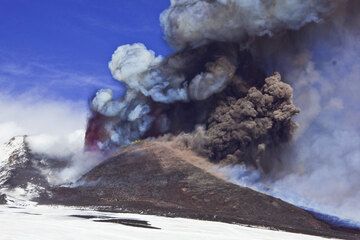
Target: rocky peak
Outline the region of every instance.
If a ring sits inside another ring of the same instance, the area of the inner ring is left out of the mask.
[[[10,173],[19,166],[26,164],[29,160],[29,149],[25,140],[27,136],[18,136],[11,139],[6,143],[0,146],[0,185],[5,184],[9,178]]]
[[[25,136],[17,136],[10,139],[10,141],[0,146],[0,195],[5,193],[8,197],[13,196],[14,198],[31,199],[38,197],[45,192],[49,185],[38,163],[38,159],[32,155]]]

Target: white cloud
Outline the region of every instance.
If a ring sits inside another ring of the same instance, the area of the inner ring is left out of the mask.
[[[0,143],[6,142],[15,135],[43,135],[66,136],[79,130],[84,130],[85,128],[87,115],[85,103],[60,100],[52,100],[36,94],[31,94],[16,96],[12,96],[7,93],[0,93]]]
[[[86,172],[99,163],[101,159],[97,153],[85,152],[83,150],[85,132],[87,116],[87,108],[85,103],[60,100],[53,100],[34,94],[15,96],[0,92],[0,144],[7,142],[11,138],[18,135],[28,135],[27,140],[32,152],[41,154],[45,154],[51,158],[60,158],[68,161],[68,166],[60,171],[55,172],[51,171],[48,174],[49,181],[54,184],[59,184],[72,182],[76,180]]]

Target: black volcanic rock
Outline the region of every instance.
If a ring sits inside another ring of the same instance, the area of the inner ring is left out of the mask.
[[[360,235],[332,229],[328,224],[318,220],[306,211],[275,198],[225,181],[213,171],[213,165],[204,159],[196,156],[192,152],[175,148],[168,143],[152,141],[146,141],[139,144],[133,144],[112,157],[83,176],[76,185],[70,188],[66,187],[58,187],[53,189],[51,199],[43,199],[42,203],[47,203],[80,206],[96,206],[100,209],[111,211],[132,212],[201,219],[262,226],[294,232],[349,239],[359,239]]]
[[[7,203],[6,199],[6,195],[4,194],[0,194],[0,205],[5,204]]]

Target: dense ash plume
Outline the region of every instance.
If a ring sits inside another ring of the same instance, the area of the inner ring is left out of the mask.
[[[185,130],[181,125],[187,125],[187,129],[193,128],[196,123],[204,122],[205,116],[201,117],[193,123],[185,118],[184,112],[189,107],[197,110],[198,116],[204,115],[210,106],[203,107],[198,104],[190,104],[190,102],[205,100],[224,89],[235,75],[238,50],[237,46],[226,46],[222,44],[215,44],[196,49],[179,52],[165,59],[156,56],[142,44],[120,46],[115,52],[109,65],[115,79],[122,80],[126,83],[128,88],[126,94],[119,99],[114,100],[110,89],[103,89],[98,92],[92,102],[93,117],[94,121],[90,121],[88,126],[87,145],[93,147],[103,149],[109,148],[113,145],[120,146],[128,144],[147,135],[158,135],[168,132]],[[180,119],[189,123],[181,123]],[[190,118],[197,119],[194,115]]]
[[[360,215],[354,208],[359,199],[359,151],[360,147],[359,108],[360,18],[360,2],[353,0],[295,0],[289,1],[271,0],[172,0],[169,8],[162,13],[160,18],[166,40],[178,51],[167,57],[158,56],[142,44],[122,45],[115,52],[109,65],[114,78],[128,85],[126,94],[118,99],[113,99],[111,90],[100,90],[91,105],[92,115],[89,121],[86,137],[86,147],[105,151],[129,144],[136,140],[168,134],[178,135],[178,141],[215,161],[243,163],[267,170],[268,175],[260,181],[269,181],[275,195],[288,199],[286,193],[291,190],[297,194],[325,210],[331,208],[335,214],[355,219]],[[289,84],[294,87],[294,101],[302,110],[297,119],[300,127],[296,132],[294,141],[290,141],[295,125],[291,119],[299,111],[292,102],[292,91]],[[270,168],[274,159],[282,163]],[[284,81],[280,82],[280,76],[272,73],[279,71]],[[297,197],[292,203],[298,204]]]
[[[324,0],[314,1],[292,1],[291,3],[279,1],[200,1],[171,1],[171,6],[161,16],[161,22],[164,28],[165,35],[170,44],[180,50],[167,58],[160,57],[140,43],[120,46],[114,53],[109,65],[113,77],[127,85],[127,93],[119,99],[113,99],[112,90],[104,89],[99,91],[91,104],[93,115],[88,124],[86,143],[88,149],[110,150],[115,147],[123,146],[142,138],[157,136],[168,133],[193,132],[197,125],[203,125],[209,140],[206,146],[209,157],[217,161],[229,158],[259,166],[259,160],[279,147],[280,143],[287,142],[290,138],[294,125],[290,118],[298,112],[291,100],[291,88],[280,80],[269,84],[270,79],[279,79],[279,75],[265,81],[266,73],[258,67],[249,50],[250,40],[262,35],[270,35],[290,29],[297,29],[310,22],[317,22],[332,11],[338,3]],[[269,88],[279,86],[284,95],[280,97],[274,92],[270,92]],[[221,119],[220,112],[229,110],[232,114],[225,113],[226,119]],[[235,124],[236,128],[227,130],[225,126]]]
[[[204,125],[207,143],[201,153],[206,152],[208,157],[216,161],[220,161],[233,156],[239,162],[244,162],[259,167],[260,155],[264,156],[268,153],[277,148],[279,144],[289,140],[294,125],[291,121],[291,117],[298,112],[291,101],[292,91],[290,86],[282,82],[279,74],[266,79],[257,68],[248,51],[241,50],[241,45],[235,44],[213,43],[199,48],[181,51],[165,59],[161,60],[141,44],[127,45],[117,48],[109,65],[115,79],[124,79],[128,87],[127,93],[120,99],[113,99],[111,90],[107,89],[99,90],[92,102],[93,115],[88,125],[87,138],[87,148],[98,148],[106,150],[125,145],[142,138],[159,136],[168,133],[176,134],[194,131],[197,125]],[[231,122],[222,121],[219,112],[226,110],[224,103],[230,109],[234,109]],[[223,128],[229,124],[234,124],[239,127],[232,130]],[[222,139],[222,132],[229,136],[227,140]],[[256,158],[254,147],[259,149]],[[216,146],[219,141],[223,141],[221,146]],[[224,148],[220,154],[220,147]]]
[[[264,160],[270,161],[270,158],[268,149],[273,150],[279,145],[290,140],[295,125],[291,120],[292,116],[299,112],[292,101],[292,89],[288,84],[281,82],[280,74],[276,73],[275,75],[265,79],[265,85],[259,90],[254,87],[250,88],[246,96],[243,98],[236,99],[229,97],[217,107],[210,117],[207,134],[209,141],[207,145],[210,151],[210,157],[214,159],[221,160],[227,158],[233,163],[240,162],[244,162],[255,165],[261,169],[264,169]]]
[[[271,72],[275,69],[281,72],[284,77],[289,80],[294,89],[294,100],[301,110],[297,120],[299,127],[292,143],[282,155],[282,159],[286,159],[281,168],[273,172],[273,177],[266,182],[268,188],[279,197],[306,207],[319,210],[356,221],[360,224],[360,213],[359,209],[360,195],[360,127],[359,123],[360,119],[360,28],[360,1],[351,0],[337,8],[327,19],[317,24],[310,24],[298,31],[289,31],[279,36],[257,39],[252,47],[252,54],[266,71]]]
[[[92,102],[93,117],[94,121],[89,121],[87,139],[87,146],[103,149],[109,148],[113,145],[120,146],[128,144],[145,136],[152,136],[166,133],[193,130],[195,125],[206,121],[207,113],[213,107],[206,101],[212,96],[224,90],[234,77],[238,63],[239,47],[233,43],[228,45],[215,43],[201,48],[181,51],[165,59],[155,56],[153,52],[146,49],[144,45],[140,44],[127,45],[119,47],[115,52],[110,63],[109,67],[115,78],[119,80],[123,79],[128,88],[126,94],[119,99],[113,100],[111,89],[103,89],[98,92]],[[193,109],[194,114],[186,116]],[[194,119],[189,121],[188,117]]]

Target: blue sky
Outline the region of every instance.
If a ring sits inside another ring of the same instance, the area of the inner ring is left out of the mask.
[[[17,95],[31,92],[54,99],[65,98],[77,101],[86,100],[94,94],[95,90],[104,87],[111,87],[119,91],[119,83],[112,79],[107,66],[113,52],[117,46],[128,43],[141,42],[158,54],[168,55],[171,51],[163,39],[162,31],[159,22],[159,14],[170,5],[168,0],[0,0],[0,90]]]

